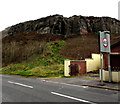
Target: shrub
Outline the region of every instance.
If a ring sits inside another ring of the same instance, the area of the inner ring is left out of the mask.
[[[4,43],[2,49],[3,47],[2,54],[3,64],[16,63],[20,62],[24,60],[26,60],[31,56],[35,54],[41,54],[43,51],[45,44],[45,42],[32,41],[28,41],[28,43],[24,44],[21,42],[16,42],[15,41],[8,43]]]

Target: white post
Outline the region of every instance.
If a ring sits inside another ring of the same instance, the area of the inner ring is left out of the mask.
[[[71,71],[69,69],[70,61],[71,60],[67,59],[65,60],[64,61],[64,76],[70,76],[69,72]]]
[[[110,61],[110,53],[108,53],[108,65],[109,77],[109,82],[113,81],[112,80],[111,68]]]
[[[102,65],[103,67],[102,62],[102,53],[100,51],[100,73],[101,77],[100,75],[101,81],[101,85],[103,85],[103,69]]]

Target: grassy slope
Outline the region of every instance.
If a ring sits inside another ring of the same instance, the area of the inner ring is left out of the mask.
[[[22,62],[17,64],[11,64],[7,66],[2,68],[2,73],[9,74],[13,74],[24,75],[33,76],[48,77],[52,77],[63,76],[63,67],[64,59],[66,59],[58,54],[60,49],[64,46],[64,41],[60,40],[62,41],[58,41],[48,42],[45,46],[45,48],[42,54],[36,55],[34,55],[28,58],[28,60]]]
[[[6,64],[7,66],[2,68],[2,73],[11,74],[25,75],[32,76],[48,77],[52,77],[63,76],[63,65],[64,59],[69,57],[69,59],[83,59],[87,57],[91,58],[90,57],[91,53],[98,53],[98,39],[97,34],[88,34],[83,36],[81,35],[70,35],[67,37],[66,35],[65,37],[60,35],[53,35],[49,34],[45,35],[41,35],[33,32],[30,33],[26,32],[28,33],[24,33],[13,36],[7,37],[3,39],[3,48],[2,52],[3,58],[3,63],[4,67]],[[114,38],[117,36],[113,34],[111,36],[111,43],[113,43],[118,38]]]

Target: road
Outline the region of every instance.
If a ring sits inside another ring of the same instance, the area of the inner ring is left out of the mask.
[[[0,75],[2,79],[2,102],[73,102],[73,104],[80,102],[91,104],[96,104],[100,102],[118,102],[118,98],[119,92],[117,91],[104,89],[96,88],[81,86],[66,84],[52,82],[41,79],[35,78],[27,78],[19,76],[11,75]]]

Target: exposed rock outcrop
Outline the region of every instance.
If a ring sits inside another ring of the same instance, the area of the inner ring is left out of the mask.
[[[64,35],[75,34],[86,34],[92,32],[96,32],[106,30],[112,32],[110,33],[120,34],[120,21],[113,18],[107,17],[93,17],[77,16],[73,16],[68,18],[64,17],[61,15],[52,15],[54,16],[50,16],[36,20],[24,22],[25,23],[20,23],[10,27],[11,28],[7,31],[8,35],[14,35],[23,32],[34,32],[34,31],[40,34],[60,34]]]

